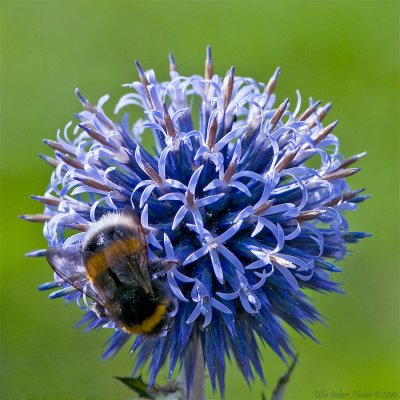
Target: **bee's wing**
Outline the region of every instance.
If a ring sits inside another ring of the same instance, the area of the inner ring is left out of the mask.
[[[148,293],[153,293],[150,274],[149,272],[148,253],[147,242],[145,233],[139,218],[133,208],[129,207],[125,207],[122,213],[123,216],[130,219],[132,223],[132,227],[134,235],[133,240],[135,245],[130,247],[129,251],[121,249],[124,254],[126,251],[131,255],[128,259],[128,266],[133,278],[137,280]]]
[[[70,285],[74,287],[103,307],[107,309],[106,301],[100,294],[95,292],[87,278],[79,246],[75,246],[71,248],[50,248],[46,250],[46,257],[48,262],[57,275]]]

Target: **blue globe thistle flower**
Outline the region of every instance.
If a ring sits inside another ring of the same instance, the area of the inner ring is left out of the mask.
[[[360,169],[349,167],[365,153],[346,159],[339,152],[339,141],[332,133],[338,121],[326,125],[322,122],[332,105],[312,101],[303,113],[299,92],[294,106],[287,99],[277,104],[274,90],[280,70],[278,68],[266,85],[249,78],[237,77],[233,66],[224,78],[214,74],[210,48],[208,48],[204,76],[180,76],[174,58],[170,56],[170,81],[158,83],[152,70],[145,72],[137,61],[140,80],[126,86],[135,90],[120,99],[114,112],[137,105],[145,114],[131,126],[127,114],[117,123],[103,112],[106,95],[94,106],[76,90],[84,110],[77,115],[78,123],[58,132],[56,141],[44,140],[55,152],[55,157],[41,156],[54,167],[49,186],[44,196],[32,196],[45,205],[44,214],[24,216],[27,220],[44,222],[44,235],[50,247],[70,248],[82,242],[87,229],[103,216],[132,206],[136,211],[146,232],[149,258],[175,261],[163,277],[177,305],[169,329],[161,335],[151,337],[138,335],[134,340],[131,351],[136,354],[135,372],[149,362],[150,384],[154,383],[161,367],[169,360],[169,378],[179,363],[183,364],[188,394],[195,378],[193,371],[196,359],[207,368],[213,389],[218,385],[222,395],[224,391],[225,359],[233,357],[247,382],[263,375],[257,338],[266,343],[282,358],[294,355],[282,320],[300,333],[313,338],[310,324],[321,321],[321,316],[308,300],[304,289],[326,292],[340,291],[330,274],[341,271],[334,262],[344,258],[348,244],[368,235],[349,231],[343,211],[356,209],[357,204],[368,196],[360,196],[361,190],[351,191],[345,179]],[[56,289],[49,298],[63,297],[78,304],[86,312],[80,323],[88,330],[104,327],[114,329],[103,357],[114,355],[132,337],[106,317],[97,315],[80,291],[56,275],[53,281],[42,285],[40,289]],[[155,143],[151,152],[142,145],[142,139],[151,130]],[[27,254],[31,256],[43,256],[47,251],[41,250]],[[194,105],[200,103],[198,116]]]

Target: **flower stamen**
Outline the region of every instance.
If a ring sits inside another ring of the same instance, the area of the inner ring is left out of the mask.
[[[278,108],[273,115],[269,123],[269,132],[273,132],[275,128],[284,114],[288,106],[289,101],[288,97]]]
[[[152,100],[148,90],[148,87],[150,84],[144,71],[139,61],[137,60],[135,60],[135,64],[139,74],[140,79],[144,89],[149,106],[154,109],[153,101]]]
[[[216,143],[216,141],[218,126],[217,116],[215,116],[212,121],[208,132],[206,143],[206,145],[210,151],[213,151]]]
[[[176,132],[171,118],[169,114],[167,105],[164,101],[163,106],[164,116],[163,116],[167,134],[172,138],[176,136]]]
[[[353,175],[360,171],[360,168],[349,168],[347,169],[338,169],[330,173],[324,174],[321,178],[327,181],[338,180],[336,179],[341,179],[352,176]]]
[[[77,156],[76,155],[72,150],[66,148],[62,145],[59,143],[52,140],[46,139],[44,139],[43,142],[51,148],[55,150],[57,150],[61,152],[69,155],[73,157]]]
[[[254,215],[259,216],[269,209],[274,203],[274,200],[268,200],[263,204],[258,207],[254,210]]]
[[[276,173],[280,173],[290,165],[298,153],[300,149],[301,148],[297,148],[297,149],[291,151],[283,157],[275,167],[274,170]]]
[[[205,94],[206,98],[208,97],[208,93],[210,88],[210,81],[214,75],[214,70],[212,56],[211,46],[207,46],[206,58],[205,65],[205,80],[206,78],[205,87]]]
[[[327,103],[326,105],[319,110],[317,110],[317,113],[316,118],[315,118],[311,121],[308,123],[309,129],[310,129],[314,128],[317,124],[318,122],[322,122],[332,107],[332,105],[331,103]]]
[[[321,103],[321,101],[317,101],[304,111],[297,119],[299,121],[304,121],[308,119],[312,114],[316,112],[317,109]]]
[[[231,101],[232,97],[233,88],[234,80],[234,74],[235,70],[234,66],[232,66],[228,75],[225,89],[224,93],[224,110],[226,111],[227,108]]]

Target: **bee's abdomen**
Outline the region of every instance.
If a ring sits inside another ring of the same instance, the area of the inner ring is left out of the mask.
[[[167,306],[163,304],[159,304],[155,309],[152,314],[145,319],[139,324],[133,325],[122,324],[122,327],[125,332],[133,334],[149,334],[156,333],[160,332],[164,324],[165,317],[167,310]]]
[[[155,295],[150,295],[141,288],[140,287],[136,287],[131,290],[123,290],[117,295],[119,296],[120,310],[119,321],[125,331],[135,334],[142,333],[149,334],[161,330],[168,306],[166,300],[159,296],[162,294],[155,291]]]

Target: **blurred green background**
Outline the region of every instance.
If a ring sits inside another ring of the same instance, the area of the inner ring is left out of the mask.
[[[200,2],[168,1],[158,2],[26,1],[1,2],[1,371],[0,398],[5,399],[127,399],[132,394],[112,377],[130,375],[133,363],[127,347],[112,361],[99,362],[101,347],[111,332],[106,330],[86,334],[71,328],[82,316],[77,307],[64,305],[62,300],[50,301],[35,288],[52,277],[44,259],[25,259],[24,252],[45,247],[40,225],[17,220],[18,214],[41,212],[41,206],[28,198],[29,194],[42,194],[47,186],[51,169],[36,157],[41,152],[50,153],[41,142],[41,138],[55,138],[56,128],[62,128],[81,108],[73,92],[76,86],[94,103],[103,93],[110,93],[112,106],[126,90],[120,85],[138,78],[132,61],[137,57],[145,68],[154,68],[159,79],[168,79],[168,52],[173,50],[181,75],[203,73],[206,44],[212,44],[216,71],[222,75],[233,63],[239,76],[250,76],[265,82],[279,65],[282,71],[277,89],[278,99],[295,98],[295,90],[300,89],[305,102],[309,96],[335,105],[326,121],[341,120],[335,132],[341,139],[342,151],[347,156],[366,150],[369,155],[359,163],[362,172],[349,180],[353,188],[365,187],[374,197],[360,206],[360,211],[349,216],[352,229],[372,232],[374,236],[351,248],[355,253],[339,264],[345,271],[337,276],[348,295],[315,295],[312,300],[327,318],[328,327],[316,326],[315,331],[320,345],[291,333],[301,361],[287,390],[287,399],[313,399],[320,390],[343,392],[364,391],[399,391],[399,192],[398,188],[399,130],[399,3],[394,1],[362,1]],[[269,396],[275,383],[287,367],[266,348],[263,352],[267,389],[258,381],[250,391],[233,365],[228,369],[226,399],[260,399],[262,390]],[[209,387],[207,397],[213,398]]]

